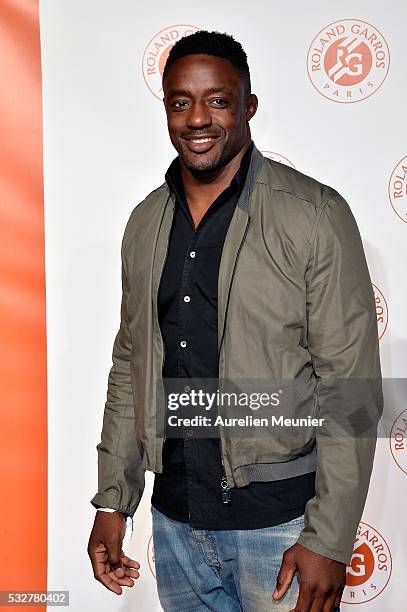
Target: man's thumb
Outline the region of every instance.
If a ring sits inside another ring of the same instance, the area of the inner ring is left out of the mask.
[[[295,566],[292,562],[288,561],[286,555],[284,554],[279,572],[277,578],[276,583],[276,587],[274,591],[272,596],[274,600],[279,600],[287,591],[292,581],[295,571]]]

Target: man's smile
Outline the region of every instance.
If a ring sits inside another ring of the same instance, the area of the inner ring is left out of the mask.
[[[187,148],[191,151],[195,153],[204,153],[210,150],[214,144],[220,137],[217,135],[204,135],[200,136],[191,136],[182,138],[186,141]]]

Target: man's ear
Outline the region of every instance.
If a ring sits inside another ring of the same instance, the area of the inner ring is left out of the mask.
[[[250,121],[255,114],[257,110],[258,106],[258,99],[256,95],[252,93],[249,96],[248,102],[246,108],[246,121]]]

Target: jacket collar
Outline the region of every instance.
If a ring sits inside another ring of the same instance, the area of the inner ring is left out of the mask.
[[[239,199],[237,205],[250,216],[250,196],[256,182],[264,182],[261,178],[260,173],[265,159],[252,140],[253,148],[250,163],[245,182]]]

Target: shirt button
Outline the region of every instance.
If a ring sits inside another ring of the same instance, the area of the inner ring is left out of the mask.
[[[189,392],[191,389],[189,385],[186,385],[184,388],[184,390],[185,392]]]
[[[190,296],[186,295],[185,297],[184,295],[184,302],[190,302]]]
[[[183,340],[180,342],[180,346],[184,348],[188,345],[187,344],[185,340]]]
[[[195,258],[196,253],[195,251],[191,251],[189,254],[191,258]]]

